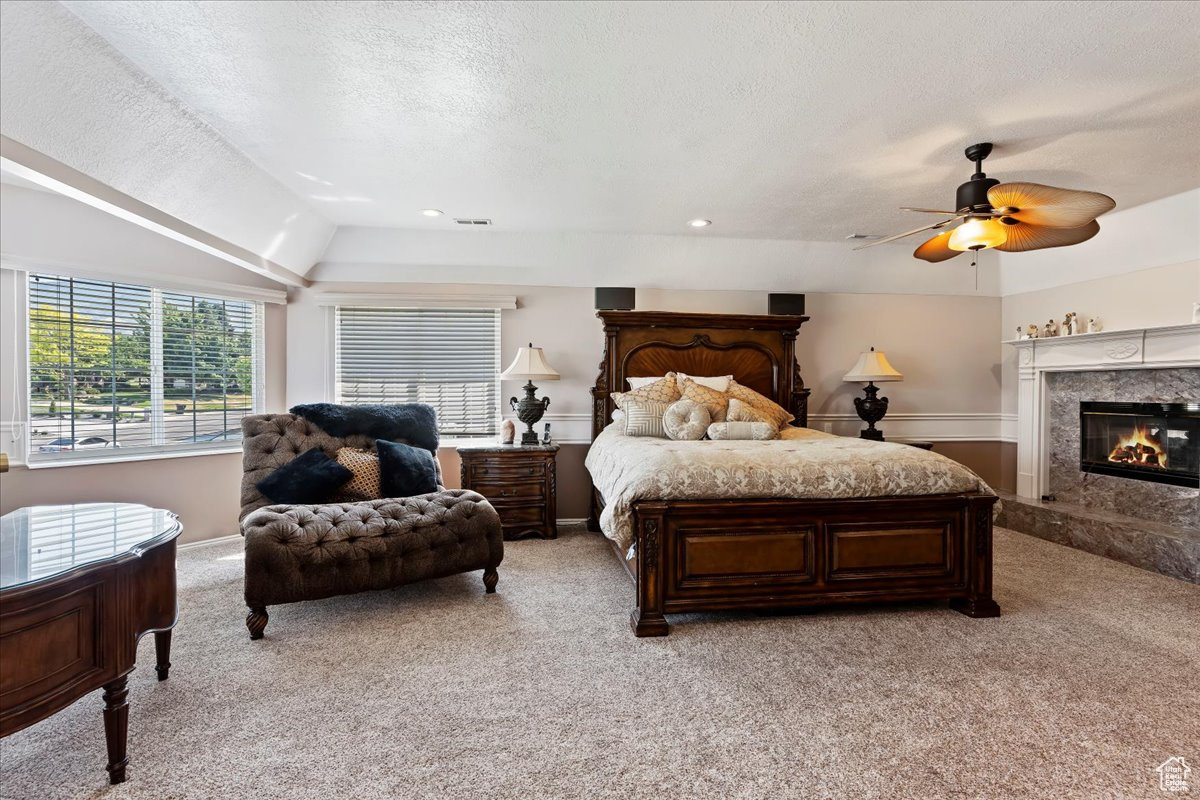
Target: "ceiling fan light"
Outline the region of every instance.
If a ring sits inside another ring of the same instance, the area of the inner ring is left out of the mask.
[[[978,250],[995,247],[1003,244],[1007,241],[1008,235],[1003,224],[994,219],[971,218],[953,230],[947,243],[949,248],[957,251]]]

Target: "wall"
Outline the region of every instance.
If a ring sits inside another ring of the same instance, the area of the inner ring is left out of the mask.
[[[809,317],[798,338],[797,351],[805,383],[812,389],[810,425],[850,436],[862,427],[851,402],[863,387],[840,380],[862,351],[873,345],[884,351],[906,380],[884,387],[893,404],[881,426],[890,438],[927,438],[941,441],[937,449],[974,467],[991,483],[1002,476],[999,401],[1000,376],[995,344],[1000,302],[992,297],[822,293],[807,295]],[[590,395],[603,349],[602,327],[595,315],[592,290],[580,288],[446,284],[366,284],[338,283],[291,291],[288,309],[288,405],[326,400],[328,352],[333,339],[328,307],[317,304],[321,292],[432,294],[466,296],[484,293],[517,296],[518,309],[502,311],[502,358],[507,359],[521,345],[531,341],[545,349],[547,360],[561,373],[561,380],[539,385],[552,404],[546,418],[563,448],[559,457],[560,517],[575,518],[585,516],[588,484],[582,463],[590,437]],[[638,309],[765,314],[767,296],[764,292],[672,290],[652,289],[638,292]],[[457,486],[458,459],[447,447],[440,457],[448,485]],[[504,383],[501,396],[516,395],[519,385]]]
[[[0,196],[3,207],[0,247],[6,267],[38,266],[62,261],[112,272],[139,275],[154,273],[165,282],[214,281],[233,291],[239,285],[252,294],[274,284],[219,260],[56,194],[3,185]],[[21,465],[0,476],[0,514],[25,505],[109,500],[135,502],[167,508],[179,513],[184,526],[183,542],[236,534],[241,460],[239,452],[115,463],[30,469]],[[17,333],[26,322],[15,306],[15,272],[4,268],[0,273],[0,386],[0,447],[15,463],[24,461],[23,440],[14,441],[12,420],[24,420],[24,400],[18,388],[25,382],[17,377]],[[283,408],[286,373],[286,313],[284,305],[267,303],[265,316],[266,408],[277,412]]]

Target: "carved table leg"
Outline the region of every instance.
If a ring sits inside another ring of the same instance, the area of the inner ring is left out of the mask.
[[[495,593],[498,580],[498,572],[496,568],[486,568],[483,574],[483,580],[485,587],[485,593]]]
[[[155,640],[156,662],[155,670],[159,681],[163,681],[168,678],[169,670],[171,665],[170,660],[170,654],[172,634],[171,630],[159,631],[155,633]]]
[[[103,715],[108,757],[107,769],[111,785],[125,782],[127,761],[126,750],[128,719],[128,691],[126,675],[104,686],[103,698],[105,703]]]
[[[246,624],[249,631],[251,640],[255,640],[263,638],[263,633],[268,621],[269,616],[265,607],[252,607],[246,619]]]

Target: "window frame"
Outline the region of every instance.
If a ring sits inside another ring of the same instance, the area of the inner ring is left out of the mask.
[[[494,343],[496,360],[493,382],[496,403],[492,413],[497,433],[471,437],[443,433],[439,426],[439,447],[446,447],[495,441],[504,420],[501,376],[503,356],[502,345],[503,310],[516,307],[515,298],[489,296],[456,298],[441,296],[383,296],[370,299],[360,296],[330,294],[322,304],[326,306],[328,331],[328,357],[326,363],[326,401],[333,403],[343,403],[338,391],[339,385],[340,349],[339,320],[342,309],[367,308],[382,310],[409,311],[433,310],[444,311],[493,311],[495,315]]]
[[[251,307],[251,414],[263,414],[266,407],[266,302],[264,298],[243,296],[206,287],[189,288],[179,283],[157,284],[144,278],[49,267],[21,268],[5,264],[4,271],[11,271],[18,305],[17,340],[14,344],[15,356],[23,362],[23,385],[14,400],[19,404],[13,419],[20,417],[23,467],[35,469],[153,460],[234,453],[242,453],[242,440],[231,443],[223,438],[218,445],[202,442],[153,444],[146,446],[111,447],[55,453],[37,453],[32,438],[34,426],[31,392],[34,367],[32,356],[30,281],[34,276],[125,285],[149,290],[151,295],[151,315],[161,320],[164,295],[187,296],[196,299],[245,303]],[[159,340],[150,342],[151,359],[150,384],[154,387],[164,371],[161,321],[154,325]],[[151,423],[153,435],[158,436],[164,424],[165,405],[160,388],[151,390]],[[71,438],[65,435],[55,438]]]

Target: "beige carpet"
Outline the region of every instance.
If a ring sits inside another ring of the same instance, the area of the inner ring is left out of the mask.
[[[633,590],[603,541],[576,529],[551,542],[529,541],[509,544],[497,596],[485,596],[477,574],[380,593],[274,608],[265,641],[251,643],[243,629],[239,545],[216,545],[180,556],[181,609],[170,681],[154,681],[152,637],[145,637],[131,687],[129,782],[107,788],[98,695],[0,743],[0,793],[6,798],[255,798],[760,798],[1159,797],[1155,766],[1175,755],[1200,768],[1200,588],[1016,533],[997,532],[996,594],[1006,616],[974,621],[941,607],[832,611],[777,617],[736,614],[675,618],[670,638],[637,641],[626,626]]]

